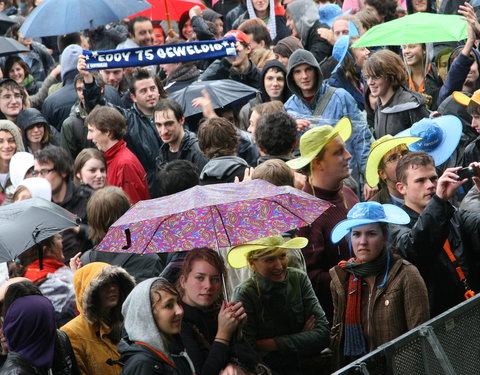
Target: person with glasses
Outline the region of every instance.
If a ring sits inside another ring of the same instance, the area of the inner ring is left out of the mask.
[[[4,79],[0,80],[0,111],[3,115],[3,117],[15,123],[17,118],[17,117],[24,107],[23,98],[23,91],[20,85],[14,80],[9,78]]]
[[[374,117],[374,134],[377,139],[382,137],[387,134],[395,135],[401,131],[411,127],[413,123],[429,116],[429,112],[424,105],[424,99],[422,95],[412,91],[405,86],[407,83],[407,74],[405,66],[401,58],[393,52],[388,50],[380,50],[370,56],[363,66],[362,73],[365,80],[370,90],[372,96],[377,98]]]
[[[65,261],[67,264],[71,257],[79,252],[83,252],[91,248],[92,244],[87,236],[87,232],[88,226],[86,221],[87,217],[86,212],[87,203],[93,190],[87,185],[75,185],[72,179],[72,162],[68,152],[61,147],[50,145],[38,151],[34,155],[34,170],[31,176],[45,178],[50,182],[52,189],[52,201],[62,207],[78,216],[81,221],[80,225],[74,229],[69,229],[63,232],[63,242]]]
[[[366,169],[366,180],[371,189],[379,185],[379,191],[368,201],[375,201],[384,204],[393,204],[399,206],[403,206],[403,197],[396,188],[397,179],[396,176],[396,168],[398,161],[410,152],[407,146],[421,139],[420,137],[405,137],[395,138],[390,135],[385,135],[373,143],[367,160]]]

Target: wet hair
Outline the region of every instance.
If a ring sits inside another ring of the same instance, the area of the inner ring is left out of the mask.
[[[17,202],[18,199],[20,194],[25,191],[29,191],[29,189],[23,185],[19,185],[15,190],[14,194],[12,196],[12,201],[13,203]]]
[[[93,243],[98,244],[106,234],[110,226],[130,208],[130,202],[128,197],[121,188],[114,186],[107,186],[97,190],[93,193],[88,201],[86,211],[89,225],[88,230],[88,237]]]
[[[252,179],[261,179],[266,181],[274,185],[279,186],[289,186],[294,187],[294,173],[290,167],[282,160],[278,159],[269,159],[257,166],[254,170],[252,174]]]
[[[5,295],[3,302],[2,311],[2,316],[5,316],[10,306],[19,298],[27,296],[36,295],[42,296],[43,295],[38,286],[33,283],[34,282],[28,281],[19,281],[21,282],[14,283],[8,286]]]
[[[266,49],[270,49],[272,45],[272,40],[269,32],[267,28],[264,23],[260,24],[244,25],[246,21],[241,25],[239,26],[239,30],[243,31],[247,36],[248,34],[252,35],[252,40],[259,44],[262,41],[264,41]]]
[[[271,60],[275,59],[275,55],[273,51],[271,49],[267,48],[257,48],[252,51],[250,55],[250,60],[258,67],[256,68],[262,69],[266,63],[270,60]]]
[[[187,160],[174,160],[159,167],[157,174],[157,181],[159,197],[166,196],[186,190],[199,184],[198,169],[193,163]]]
[[[287,155],[291,153],[295,145],[297,138],[297,128],[295,120],[288,114],[285,112],[279,111],[263,115],[259,118],[255,130],[255,141],[265,154],[275,156]]]
[[[102,77],[99,73],[98,71],[94,72],[91,72],[94,78],[95,82],[100,89],[104,88],[105,84],[105,82]],[[74,86],[76,86],[77,82],[80,81],[84,83],[84,78],[82,74],[80,73],[78,73],[74,78]]]
[[[360,22],[364,30],[366,31],[375,26],[379,23],[377,19],[373,13],[367,9],[363,9],[356,13],[355,15],[356,19]]]
[[[9,77],[9,73],[15,63],[18,63],[21,67],[23,69],[25,78],[30,74],[30,69],[23,59],[21,57],[17,56],[11,56],[9,57],[8,57],[5,63],[4,70],[4,77]]]
[[[183,34],[182,33],[184,27],[187,22],[188,21],[190,20],[189,11],[185,11],[181,16],[179,21],[178,22],[178,29],[180,37],[181,38],[185,40],[185,38]]]
[[[171,99],[166,99],[166,98],[158,101],[154,108],[154,114],[155,116],[155,112],[162,111],[166,111],[171,110],[173,113],[177,121],[181,121],[184,116],[183,110],[179,103],[175,100]]]
[[[26,93],[23,87],[15,81],[13,79],[7,78],[3,78],[5,79],[0,80],[0,95],[4,90],[8,90],[14,92],[14,90],[18,90],[19,92],[22,96],[22,104],[25,104],[24,99],[25,101],[25,93]]]
[[[467,107],[467,111],[469,115],[474,116],[480,116],[480,104],[479,104],[472,100],[471,99]]]
[[[77,45],[81,46],[82,44],[81,32],[75,32],[69,34],[61,35],[57,37],[57,46],[60,54],[70,45]]]
[[[395,53],[389,50],[381,50],[372,54],[366,61],[362,70],[363,75],[378,76],[387,78],[395,91],[399,87],[406,84],[407,80],[407,73],[405,65],[399,56]]]
[[[74,162],[73,167],[73,179],[75,184],[80,185],[81,183],[80,179],[76,176],[81,172],[81,170],[88,160],[92,159],[96,159],[102,162],[106,169],[106,162],[102,152],[94,148],[85,148],[78,154]]]
[[[350,38],[349,47],[349,53],[346,54],[343,60],[339,69],[343,72],[347,80],[356,87],[359,88],[361,84],[360,76],[357,71],[356,61],[353,55],[352,48],[353,43],[357,41],[360,38],[357,36]]]
[[[111,132],[110,138],[118,141],[123,139],[127,132],[127,128],[126,121],[124,117],[119,111],[112,107],[97,105],[87,116],[84,121],[85,124],[93,126],[103,133]]]
[[[195,248],[188,252],[183,262],[182,267],[179,274],[179,281],[177,284],[177,288],[182,296],[184,295],[184,289],[180,285],[180,278],[187,280],[193,268],[194,263],[199,260],[205,261],[215,268],[221,275],[225,280],[227,277],[227,269],[225,265],[224,261],[222,257],[218,252],[214,250],[209,248],[204,247],[202,248]]]
[[[61,174],[66,174],[66,181],[71,176],[72,170],[72,161],[69,153],[62,147],[53,145],[49,145],[42,149],[35,152],[34,157],[40,164],[45,164],[51,162],[53,165],[54,170]]]
[[[153,311],[154,306],[157,302],[161,301],[161,298],[160,291],[164,291],[179,298],[180,298],[179,292],[178,291],[173,284],[172,284],[166,279],[162,277],[160,277],[152,283],[150,290],[150,296],[152,309]],[[153,302],[157,296],[159,298],[154,302]]]
[[[132,36],[134,36],[134,27],[135,23],[149,21],[147,22],[151,22],[153,21],[149,18],[144,16],[139,16],[132,18],[128,23],[128,33]],[[153,23],[152,24],[153,26]]]
[[[397,165],[396,170],[397,181],[398,181],[406,185],[408,176],[408,171],[410,167],[418,167],[420,166],[425,167],[430,166],[434,166],[434,159],[428,154],[424,152],[409,152],[407,155],[400,159]]]
[[[160,98],[166,98],[168,95],[164,88],[161,80],[159,76],[151,73],[149,69],[141,68],[135,68],[130,79],[130,85],[129,89],[131,94],[136,95],[136,90],[135,85],[137,81],[148,79],[153,79],[156,85],[160,95]]]
[[[386,22],[394,19],[397,7],[397,0],[365,0],[365,5],[368,5],[376,9],[379,15],[384,16],[384,22]]]
[[[14,24],[6,30],[5,35],[5,37],[14,38],[12,39],[18,40],[18,34],[19,30],[23,23],[23,21],[19,22]]]
[[[207,120],[200,125],[198,132],[199,147],[209,160],[217,157],[235,155],[239,140],[236,127],[230,122],[224,118],[220,117],[214,117]]]

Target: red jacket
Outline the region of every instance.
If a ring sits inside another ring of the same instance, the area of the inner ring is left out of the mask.
[[[128,196],[132,204],[134,204],[141,200],[150,199],[150,193],[148,187],[145,170],[135,155],[128,149],[125,140],[121,140],[104,153],[104,156],[107,163],[107,184],[109,185],[121,187]]]

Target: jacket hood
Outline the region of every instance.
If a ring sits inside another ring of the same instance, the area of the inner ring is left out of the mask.
[[[24,152],[25,150],[24,146],[20,132],[18,128],[12,121],[6,120],[0,120],[0,131],[6,131],[13,135],[16,145],[16,151],[14,152]]]
[[[151,308],[152,304],[150,296],[150,290],[153,282],[159,279],[158,277],[145,280],[137,285],[131,292],[123,304],[122,309],[122,314],[124,318],[124,327],[130,341],[139,341],[149,345],[167,356],[172,361],[169,352],[166,348],[161,335],[156,324]]]
[[[429,70],[428,67],[430,64],[431,68],[429,69],[433,69],[432,64],[433,64],[434,54],[434,48],[433,43],[425,43],[425,53],[426,51],[423,61],[423,76],[426,77]],[[411,76],[411,69],[409,65],[408,66],[407,61],[402,51],[402,56],[401,56],[405,64],[406,69],[409,76]]]
[[[318,9],[314,1],[308,0],[297,0],[287,5],[287,10],[291,15],[300,38],[303,41],[307,40],[308,36],[309,30],[315,22],[319,20]]]
[[[293,78],[293,69],[298,66],[302,64],[307,64],[313,67],[317,73],[317,78],[315,84],[314,91],[315,89],[315,95],[317,95],[320,89],[321,85],[323,81],[323,76],[320,68],[318,63],[316,59],[312,53],[303,49],[300,49],[295,51],[290,57],[288,62],[287,83],[288,87],[292,94],[296,95],[300,98],[303,99],[302,93],[300,89],[296,84]]]
[[[9,165],[10,179],[15,190],[21,181],[25,179],[25,175],[30,168],[34,167],[34,157],[31,153],[25,152],[16,152],[11,159]]]
[[[419,107],[424,103],[424,99],[423,95],[416,92],[408,89],[402,86],[400,86],[385,107],[381,108],[381,112],[386,114],[390,114],[397,113],[414,109]]]
[[[202,11],[202,17],[207,21],[214,22],[218,19],[222,19],[223,21],[223,15],[211,9],[206,9]]]
[[[458,58],[458,54],[456,53],[457,49],[459,52],[463,49],[463,45],[456,47],[452,52],[448,60],[447,71],[449,71],[452,64],[453,64],[454,58],[453,56],[457,56]],[[478,65],[480,66],[480,52],[478,49],[474,48],[472,48],[472,52]]]
[[[30,127],[36,124],[48,124],[47,121],[40,111],[34,108],[29,108],[22,110],[19,114],[17,118],[16,123],[24,132]]]
[[[239,157],[235,156],[222,156],[210,160],[205,166],[200,175],[200,181],[208,177],[214,177],[220,180],[225,178],[231,175],[235,170],[241,166],[249,167],[248,163],[243,159]]]
[[[125,298],[135,286],[134,278],[127,273],[123,268],[106,263],[100,262],[93,262],[79,269],[74,276],[74,286],[76,297],[77,310],[82,313],[90,324],[94,324],[100,320],[99,308],[98,304],[95,300],[99,290],[103,286],[108,283],[113,282],[117,283],[121,292]],[[124,301],[120,300],[119,305]]]
[[[268,70],[275,67],[280,70],[283,74],[285,82],[285,85],[282,93],[281,100],[283,103],[289,98],[290,94],[286,80],[287,71],[284,65],[280,61],[276,60],[269,60],[264,66],[261,72],[261,83],[260,87],[261,91],[262,101],[263,102],[271,101],[265,89],[264,83],[264,79],[266,74]]]

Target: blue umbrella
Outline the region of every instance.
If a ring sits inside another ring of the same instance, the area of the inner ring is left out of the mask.
[[[63,35],[84,30],[118,21],[138,12],[142,11],[151,7],[149,3],[144,0],[45,0],[27,17],[20,30],[25,38],[51,36]]]

